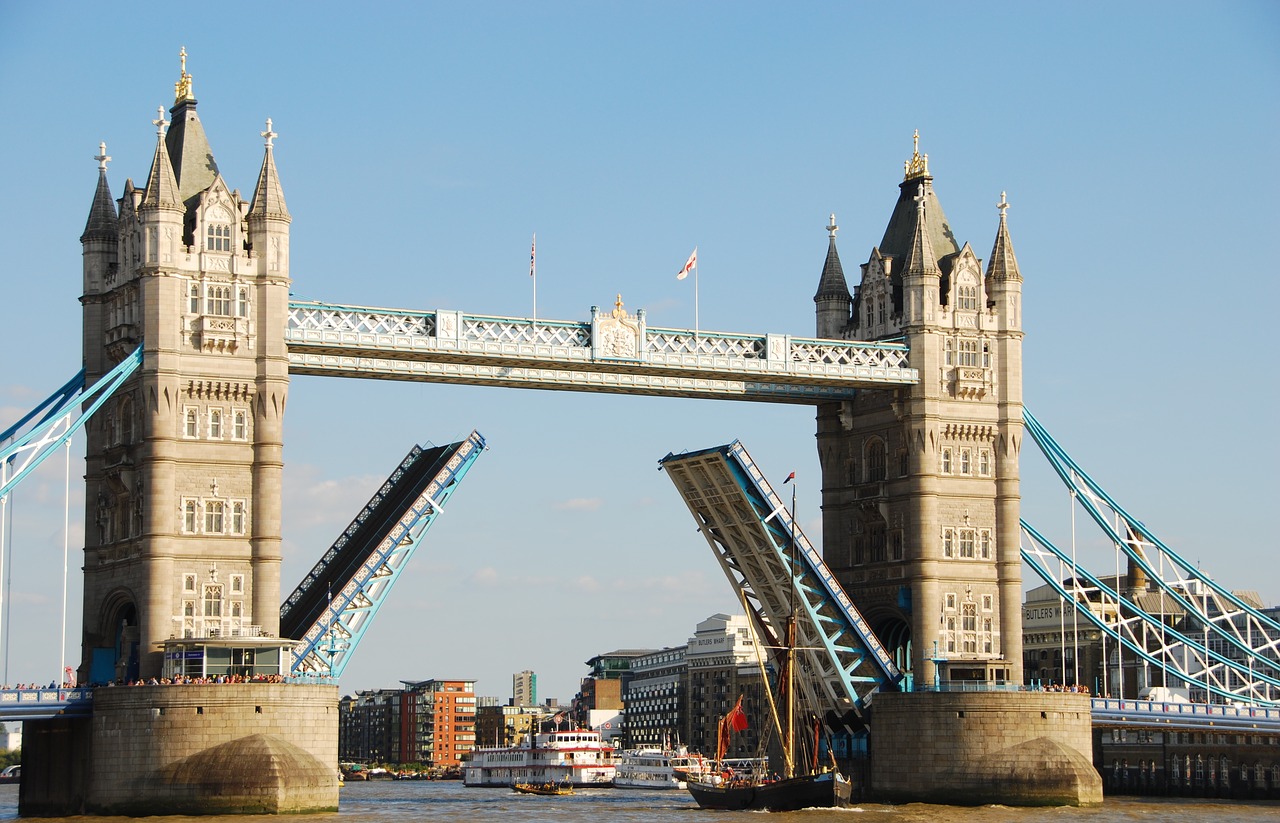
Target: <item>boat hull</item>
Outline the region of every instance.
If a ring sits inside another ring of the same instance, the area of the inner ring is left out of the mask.
[[[807,808],[849,807],[851,798],[851,783],[839,773],[827,772],[772,782],[744,784],[728,783],[717,785],[691,781],[687,788],[700,807],[710,809],[741,810],[792,811]]]

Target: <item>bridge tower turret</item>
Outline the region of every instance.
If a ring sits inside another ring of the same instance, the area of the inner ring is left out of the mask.
[[[84,357],[91,382],[139,344],[144,346],[143,365],[87,428],[83,652],[79,677],[91,681],[151,676],[161,672],[163,642],[172,638],[271,635],[278,633],[282,422],[289,379],[284,343],[289,283],[289,219],[272,154],[273,133],[268,120],[265,155],[253,201],[246,201],[222,179],[199,117],[184,49],[169,125],[162,109],[156,121],[157,143],[146,185],[140,190],[127,180],[117,216],[107,187],[105,145],[99,157],[99,182],[84,235]]]
[[[1021,681],[1018,445],[1022,435],[1020,278],[1003,214],[987,274],[969,244],[959,247],[934,190],[927,157],[917,147],[906,167],[897,202],[881,242],[873,249],[852,297],[849,321],[837,328],[819,300],[817,334],[861,340],[904,339],[910,347],[910,363],[920,374],[920,384],[898,389],[861,391],[855,400],[819,406],[817,440],[823,475],[824,557],[882,639],[921,686],[939,680]],[[828,283],[829,264],[824,268],[820,296]]]

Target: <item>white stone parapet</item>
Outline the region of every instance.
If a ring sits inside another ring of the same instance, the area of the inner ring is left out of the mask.
[[[290,302],[286,335],[291,373],[342,376],[380,376],[394,379],[657,395],[722,398],[810,404],[850,398],[858,388],[882,388],[919,382],[918,371],[909,365],[909,350],[902,344],[804,338],[778,334],[755,335],[682,329],[647,328],[643,309],[632,316],[619,308],[607,314],[594,307],[589,323],[467,314],[456,311],[414,311],[344,306],[310,302]]]

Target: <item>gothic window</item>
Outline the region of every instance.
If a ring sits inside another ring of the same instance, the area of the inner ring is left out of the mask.
[[[955,617],[946,617],[946,624],[947,636],[946,640],[947,646],[947,651],[953,653],[956,651],[956,642],[955,637],[956,625],[956,621]]]
[[[968,278],[964,278],[961,282],[958,288],[958,301],[957,306],[959,309],[974,310],[978,309],[978,302],[977,287]]]
[[[183,617],[195,617],[195,600],[183,600]]]
[[[870,535],[871,551],[871,562],[883,562],[885,559],[886,547],[886,535],[883,529],[873,529]]]
[[[959,471],[960,475],[971,475],[971,450],[966,448],[960,450]]]
[[[892,536],[892,560],[902,560],[904,555],[903,546],[903,535],[901,531],[895,531]]]
[[[886,476],[886,458],[884,442],[878,439],[874,439],[868,444],[866,457],[867,475],[866,481],[870,482],[883,481]]]
[[[207,244],[206,248],[210,251],[218,251],[227,252],[231,251],[231,228],[229,225],[217,223],[209,223],[207,230]]]
[[[943,530],[943,551],[944,557],[953,557],[955,549],[955,533],[953,529],[948,528]]]
[[[196,590],[196,574],[185,574],[183,577],[183,592],[194,593]]]
[[[978,351],[978,341],[973,339],[961,339],[958,343],[959,365],[963,367],[977,367],[979,364]]]
[[[964,633],[964,651],[971,653],[976,652],[976,642],[977,622],[976,605],[972,603],[966,603],[962,605],[961,616],[961,626]]]
[[[244,580],[244,576],[240,574],[233,574],[230,579],[231,581],[231,592],[234,594],[241,594],[244,590],[243,582]]]
[[[196,283],[189,284],[189,312],[197,315],[200,311],[200,286]]]
[[[954,342],[953,338],[946,338],[944,344],[944,364],[948,366],[954,365]]]
[[[989,654],[993,652],[993,621],[989,618],[984,618],[983,623],[983,652]]]
[[[133,429],[133,403],[127,398],[120,403],[119,418],[119,426],[120,442],[125,445],[132,443],[134,434]]]
[[[874,319],[874,307],[873,302],[868,296],[865,309],[865,325],[869,327],[873,325]]]
[[[991,472],[990,457],[990,451],[986,449],[980,449],[978,456],[978,474],[984,476],[989,476]]]
[[[945,598],[945,607],[949,610],[955,610],[957,598],[955,592],[950,593],[946,593]]]
[[[236,440],[247,440],[247,412],[243,410],[235,410],[233,417],[232,437]]]
[[[203,616],[207,618],[220,618],[222,615],[222,597],[223,587],[219,584],[213,584],[204,586]]]
[[[239,535],[245,533],[245,504],[241,501],[232,502],[231,513],[231,533]],[[233,582],[233,592],[235,590],[235,586]],[[235,578],[233,575],[234,582]]]
[[[944,448],[941,452],[941,470],[943,474],[952,474],[952,449],[948,448]]]
[[[240,287],[237,293],[237,297],[236,316],[241,317],[248,317],[249,313],[249,292],[248,288]]]
[[[242,605],[241,601],[232,601],[231,606],[231,617],[236,618],[242,617]]]
[[[909,459],[907,449],[903,449],[898,451],[898,472],[900,477],[906,477],[909,472]]]
[[[877,303],[877,319],[879,324],[884,324],[886,321],[886,300],[884,296],[879,296]]]
[[[975,532],[971,529],[961,529],[959,532],[959,541],[960,557],[972,560],[975,556]]]
[[[222,409],[210,409],[209,414],[209,439],[222,439]]]
[[[982,605],[982,610],[985,612],[989,612],[993,610],[993,595],[989,594],[983,594],[981,599]]]
[[[185,411],[184,437],[191,438],[198,437],[198,410],[192,407],[188,407]]]
[[[990,530],[985,529],[980,531],[979,536],[979,545],[980,557],[985,560],[991,559],[992,553],[992,542]]]
[[[225,504],[221,501],[207,501],[205,504],[205,526],[204,530],[206,534],[220,534],[224,532],[224,524]]]
[[[991,360],[990,343],[984,340],[982,343],[982,364],[983,368],[991,368]]]
[[[183,532],[189,534],[194,534],[197,530],[197,505],[195,500],[185,500],[183,504]],[[190,579],[194,582],[194,576]]]
[[[231,316],[231,290],[229,286],[223,285],[209,285],[207,289],[206,313],[210,315]]]

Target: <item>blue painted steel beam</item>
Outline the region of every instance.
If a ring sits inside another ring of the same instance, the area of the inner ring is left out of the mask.
[[[293,676],[320,675],[339,677],[391,589],[424,536],[485,446],[485,439],[474,430],[467,438],[445,448],[432,462],[433,471],[423,489],[405,506],[401,497],[398,511],[385,511],[383,504],[371,502],[357,519],[370,516],[386,517],[387,526],[372,545],[354,547],[362,554],[358,562],[344,561],[345,577],[335,592],[331,585],[326,589],[327,606],[299,638],[290,672]],[[314,587],[319,581],[331,578],[324,566],[338,555],[328,553],[299,589]],[[304,600],[292,597],[282,608],[282,616]],[[351,536],[358,523],[353,523],[344,536]],[[342,554],[341,538],[332,550]],[[397,472],[406,470],[402,463]]]
[[[755,605],[748,606],[764,629],[765,641],[775,646],[794,605],[801,642],[796,654],[814,675],[799,683],[818,712],[834,711],[839,717],[851,710],[862,710],[876,690],[893,690],[904,677],[863,618],[740,442],[715,448],[667,456],[659,462],[683,498],[732,586]]]
[[[91,387],[81,390],[78,397],[67,389],[74,389],[76,381],[83,381],[83,370],[43,404],[4,433],[12,437],[21,426],[39,414],[41,409],[48,408],[41,422],[24,434],[17,436],[12,443],[0,450],[0,463],[21,461],[20,468],[0,486],[0,498],[4,497],[49,456],[73,437],[94,413],[98,410],[141,364],[143,352],[141,344]]]

